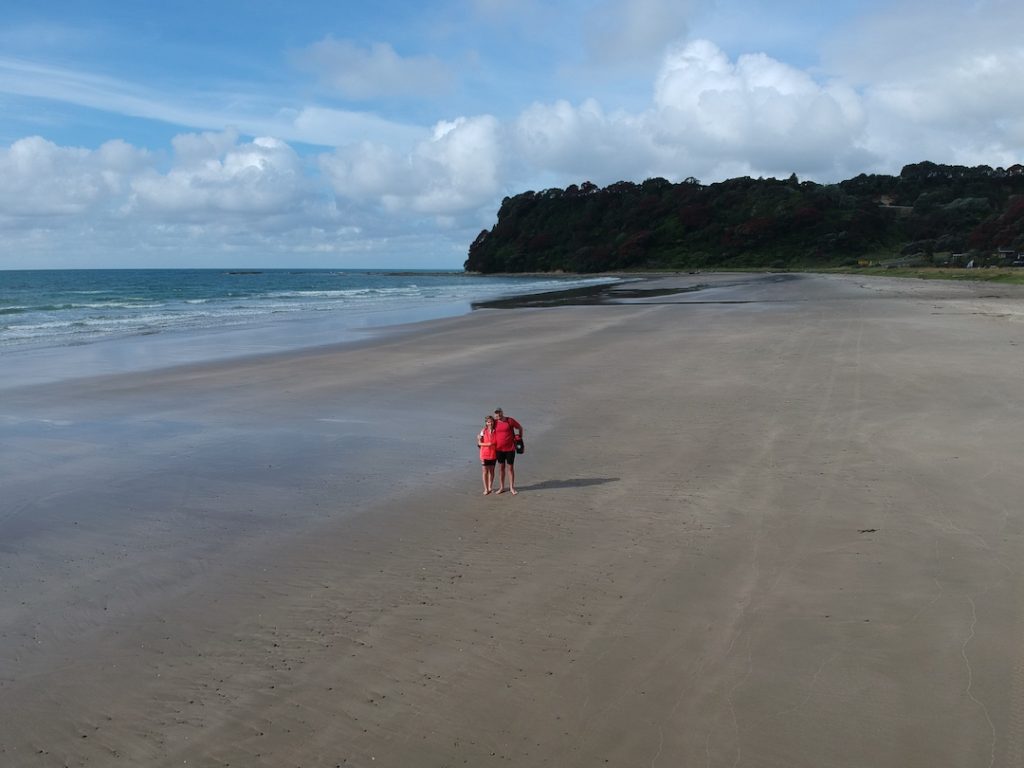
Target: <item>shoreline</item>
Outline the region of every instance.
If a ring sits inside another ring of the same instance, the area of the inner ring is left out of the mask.
[[[365,342],[14,389],[0,407],[0,636],[0,761],[18,765],[397,765],[505,762],[525,766],[733,765],[744,756],[770,766],[1012,764],[1024,748],[1015,719],[1024,691],[1014,674],[1024,632],[1024,584],[1013,565],[1024,556],[1024,532],[1017,520],[1024,412],[1014,404],[1024,345],[1024,291],[827,276],[700,275],[627,286],[604,302],[479,312],[420,324]],[[483,415],[499,405],[525,425],[527,452],[517,460],[519,496],[481,497],[473,436]],[[692,279],[707,284],[698,295],[685,290]]]
[[[141,286],[143,270],[88,270],[96,276],[76,290],[62,288],[65,270],[51,284],[35,279],[13,286],[15,301],[25,305],[12,307],[12,324],[1,335],[0,354],[9,372],[0,387],[39,384],[64,378],[157,369],[186,363],[250,356],[361,340],[390,332],[390,328],[470,313],[473,298],[537,291],[610,278],[481,279],[461,273],[409,272],[357,273],[376,278],[408,278],[398,286],[335,281],[334,272],[319,270],[319,282],[303,282],[306,271],[275,270],[276,275],[246,289],[235,299],[234,285],[217,281],[224,275],[265,275],[261,272],[205,270],[179,293],[168,286],[174,270],[154,270],[160,279]],[[104,299],[95,305],[86,298],[101,293]],[[108,273],[127,277],[103,278]],[[179,270],[192,276],[197,270]]]
[[[471,311],[470,302],[454,302],[449,304],[406,311],[387,310],[371,315],[340,319],[348,322],[341,324],[333,317],[284,317],[236,327],[189,329],[176,329],[159,333],[130,335],[99,340],[72,346],[52,346],[5,350],[0,357],[9,361],[12,374],[0,382],[0,390],[12,387],[53,383],[69,378],[122,375],[189,365],[285,354],[326,346],[370,341],[414,324],[463,315]]]
[[[621,281],[570,289],[518,294],[500,299],[453,303],[435,307],[420,307],[413,310],[379,312],[371,322],[338,326],[334,318],[307,318],[289,317],[236,328],[212,328],[120,337],[87,344],[11,350],[1,355],[11,363],[11,372],[0,383],[0,391],[59,384],[66,381],[168,371],[195,366],[231,364],[296,355],[315,354],[319,351],[380,342],[391,336],[407,334],[437,322],[467,317],[478,311],[494,309],[505,310],[636,303],[675,296],[754,281],[788,279],[777,275],[752,276],[739,273],[706,273],[700,281],[693,274],[619,275]]]
[[[238,327],[175,330],[152,334],[131,335],[70,346],[11,348],[0,353],[11,371],[0,383],[0,390],[54,383],[67,379],[160,370],[198,364],[298,353],[339,345],[372,343],[391,334],[413,331],[419,324],[466,316],[481,310],[538,308],[639,303],[653,303],[660,298],[677,304],[679,295],[757,281],[777,282],[815,274],[837,276],[841,273],[811,273],[768,271],[744,272],[683,271],[677,272],[603,273],[599,277],[614,277],[619,281],[571,289],[518,294],[500,299],[459,302],[410,310],[387,310],[360,317],[339,326],[336,318],[286,317]],[[988,296],[1016,296],[1024,287],[998,282],[954,281],[922,278],[921,283],[985,286]],[[907,277],[846,274],[852,280],[863,279],[882,284]]]

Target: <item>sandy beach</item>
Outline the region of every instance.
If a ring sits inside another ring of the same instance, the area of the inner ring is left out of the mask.
[[[0,398],[0,766],[572,766],[983,767],[1024,765],[1024,403],[1024,290],[994,285],[812,275],[677,275],[622,286],[595,304],[487,309],[405,328],[369,341],[255,358],[7,389]],[[519,496],[481,496],[474,438],[483,416],[497,406],[525,424],[527,452],[517,461]]]

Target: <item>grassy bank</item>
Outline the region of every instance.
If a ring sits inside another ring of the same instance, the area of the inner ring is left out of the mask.
[[[819,270],[828,273],[871,275],[875,276],[916,278],[920,279],[963,280],[1009,284],[1024,284],[1024,269],[1008,268],[986,268],[976,269],[929,267],[886,268],[880,267],[844,267],[839,268]]]

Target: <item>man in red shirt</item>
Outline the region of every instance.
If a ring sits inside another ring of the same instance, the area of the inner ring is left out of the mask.
[[[508,489],[512,495],[516,495],[514,462],[516,455],[516,439],[522,439],[524,433],[522,425],[513,418],[505,416],[501,408],[496,408],[494,412],[495,420],[495,439],[497,451],[497,460],[500,467],[498,494],[505,492],[506,465],[508,469]]]

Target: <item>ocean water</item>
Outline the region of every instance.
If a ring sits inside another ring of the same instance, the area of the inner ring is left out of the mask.
[[[459,272],[326,270],[68,270],[0,271],[0,387],[75,376],[125,371],[253,353],[285,350],[354,339],[395,324],[452,316],[468,312],[472,302],[508,296],[566,289],[606,281],[610,278],[548,277],[487,277]]]

